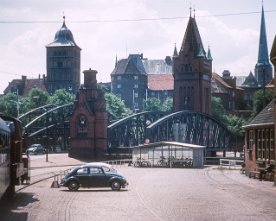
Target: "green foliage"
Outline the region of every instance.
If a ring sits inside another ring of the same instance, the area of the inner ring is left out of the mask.
[[[28,96],[30,100],[29,107],[29,109],[33,109],[47,104],[49,103],[49,94],[46,92],[45,92],[38,88],[34,88],[29,92]]]
[[[253,104],[253,111],[252,115],[255,116],[272,100],[274,95],[273,94],[273,90],[271,89],[265,89],[265,100],[264,97],[264,92],[262,88],[254,93]]]
[[[143,100],[143,110],[146,111],[160,111],[161,103],[162,102],[158,99],[154,97],[152,98],[148,98],[147,100]]]
[[[166,112],[171,112],[173,107],[173,99],[171,97],[167,97],[166,99],[162,104],[161,111]]]
[[[216,119],[221,123],[226,126],[233,136],[237,136],[240,137],[244,134],[242,134],[242,129],[241,127],[247,123],[249,119],[244,119],[246,118],[235,116],[237,115],[226,114],[226,112],[223,106],[220,98],[215,97],[211,97],[212,112],[212,116]]]
[[[74,94],[68,92],[64,89],[60,89],[56,91],[55,92],[51,97],[50,95],[49,100],[51,104],[61,105],[70,103],[74,102],[74,101],[76,97]]]
[[[157,111],[168,112],[172,111],[173,103],[173,99],[170,97],[166,98],[166,100],[162,103],[160,100],[160,99],[154,97],[152,98],[148,98],[148,99],[143,101],[143,111]]]
[[[119,119],[130,115],[133,112],[128,108],[127,108],[122,100],[113,94],[111,93],[105,93],[106,107],[108,114],[114,118],[115,119]]]
[[[211,100],[212,112],[212,116],[220,122],[225,122],[225,118],[226,118],[225,114],[225,110],[223,106],[220,98],[216,97],[213,97],[212,95]]]

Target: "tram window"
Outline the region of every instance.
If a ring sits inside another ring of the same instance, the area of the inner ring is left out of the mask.
[[[8,126],[10,130],[10,132],[14,132],[15,131],[15,127],[14,122],[10,121],[6,121],[6,123]]]

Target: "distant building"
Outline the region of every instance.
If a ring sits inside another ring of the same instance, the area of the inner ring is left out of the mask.
[[[211,90],[212,96],[220,98],[223,105],[225,109],[228,113],[236,113],[237,110],[242,110],[243,103],[242,99],[243,95],[243,89],[242,89],[236,85],[236,78],[231,76],[230,77],[230,72],[227,70],[225,70],[222,75],[222,77],[215,73],[212,74],[212,81]]]
[[[153,97],[158,98],[161,102],[165,101],[168,97],[173,98],[174,86],[174,82],[173,75],[171,74],[148,74],[148,85],[147,98],[151,98]]]
[[[184,37],[179,53],[175,52],[173,58],[173,65],[174,87],[174,111],[187,110],[211,114],[211,88],[212,66],[212,59],[211,54],[209,49],[207,54],[204,49],[203,45],[197,25],[195,18],[190,16]]]
[[[46,92],[47,90],[45,86],[45,76],[44,74],[42,79],[40,76],[39,74],[39,77],[36,79],[27,79],[27,77],[23,75],[21,79],[14,79],[12,80],[4,91],[4,94],[10,93],[14,93],[21,96],[28,96],[29,92],[34,88],[37,88],[41,90]]]
[[[111,92],[123,100],[128,108],[135,110],[141,110],[142,108],[143,100],[146,99],[147,83],[147,74],[145,70],[144,66],[142,62],[143,57],[139,54],[130,54],[128,58],[119,60],[118,62],[116,61],[115,67],[111,74]]]
[[[261,23],[260,32],[259,47],[257,64],[255,66],[255,77],[257,81],[259,86],[263,86],[270,82],[272,79],[272,66],[269,60],[268,51],[267,40],[265,23],[264,10],[262,6]]]
[[[64,89],[68,91],[73,93],[77,93],[79,89],[80,85],[80,55],[81,49],[74,40],[72,32],[68,29],[65,23],[65,16],[62,27],[56,32],[55,36],[54,41],[46,46],[47,66],[47,70],[46,85],[47,89],[50,94],[54,93],[57,89]]]

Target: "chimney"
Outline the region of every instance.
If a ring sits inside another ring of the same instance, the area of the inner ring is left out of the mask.
[[[97,82],[96,77],[97,71],[95,70],[91,70],[91,68],[88,70],[83,71],[84,77],[84,87],[87,88],[96,88],[97,86]]]

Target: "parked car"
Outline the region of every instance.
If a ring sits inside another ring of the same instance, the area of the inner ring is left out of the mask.
[[[66,187],[71,191],[77,191],[80,187],[84,187],[88,188],[93,187],[109,187],[113,190],[119,190],[126,187],[128,183],[125,178],[116,171],[113,167],[108,164],[102,163],[88,163],[83,165],[72,168],[68,174],[62,179],[60,185]]]
[[[40,144],[33,144],[26,150],[26,154],[28,155],[32,154],[36,155],[37,154],[41,154],[45,153],[45,151],[44,147]]]

